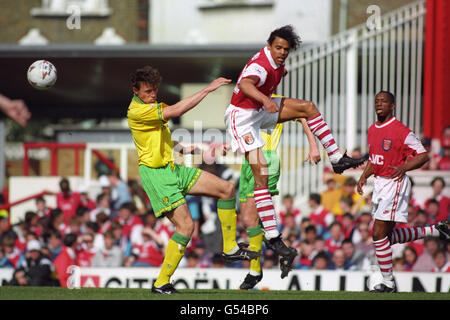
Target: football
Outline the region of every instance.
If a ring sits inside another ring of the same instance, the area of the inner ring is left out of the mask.
[[[27,75],[28,82],[35,88],[41,90],[48,89],[54,85],[57,79],[57,71],[55,67],[51,62],[44,60],[37,60],[28,68]]]

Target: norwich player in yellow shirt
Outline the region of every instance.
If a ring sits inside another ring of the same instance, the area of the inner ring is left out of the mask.
[[[185,199],[185,194],[204,195],[218,198],[218,214],[222,224],[224,244],[224,255],[231,260],[249,260],[259,257],[257,253],[245,250],[236,244],[236,229],[235,188],[234,184],[196,168],[189,168],[174,163],[173,152],[174,143],[167,123],[169,119],[180,116],[193,108],[209,94],[224,85],[229,84],[231,80],[223,78],[217,78],[199,92],[171,106],[157,102],[157,95],[161,81],[161,77],[157,69],[149,66],[145,66],[134,73],[131,80],[134,94],[127,113],[128,122],[138,154],[139,170],[142,184],[150,200],[154,212],[157,217],[165,216],[175,225],[176,231],[169,241],[159,275],[152,287],[152,292],[163,294],[179,293],[170,282],[170,278],[173,274],[184,254],[185,248],[189,241],[194,229],[194,224]]]

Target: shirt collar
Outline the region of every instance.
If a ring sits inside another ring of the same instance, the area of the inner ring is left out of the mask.
[[[278,69],[281,65],[277,65],[273,59],[270,53],[270,52],[267,47],[264,47],[264,52],[271,65],[274,69]]]
[[[375,122],[375,127],[377,128],[381,128],[385,127],[390,124],[394,121],[395,121],[396,118],[395,117],[391,117],[393,118],[391,119],[387,122],[380,125],[376,123]]]

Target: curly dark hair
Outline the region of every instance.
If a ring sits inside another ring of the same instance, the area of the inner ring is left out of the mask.
[[[148,65],[138,69],[133,73],[131,75],[131,80],[132,86],[138,89],[140,89],[140,84],[141,82],[145,82],[154,87],[159,87],[161,83],[162,79],[162,78],[158,70],[158,69],[152,67]]]
[[[289,44],[291,49],[295,50],[300,47],[301,42],[300,38],[296,33],[293,26],[291,25],[287,25],[272,31],[267,41],[270,44],[272,44],[276,37],[279,37],[286,40]]]

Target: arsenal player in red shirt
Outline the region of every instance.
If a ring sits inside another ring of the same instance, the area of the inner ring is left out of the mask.
[[[354,159],[341,154],[329,127],[313,102],[290,98],[272,97],[283,76],[287,74],[284,64],[290,52],[296,50],[300,45],[300,39],[292,26],[288,25],[272,31],[267,41],[267,46],[256,53],[243,69],[238,79],[229,105],[225,113],[225,119],[228,133],[231,139],[231,147],[233,152],[239,151],[244,154],[251,167],[255,182],[254,191],[254,198],[257,211],[265,232],[266,244],[270,247],[279,255],[283,257],[280,261],[283,273],[290,270],[296,254],[295,249],[286,247],[282,240],[278,228],[275,211],[270,193],[268,189],[268,169],[267,162],[261,150],[265,143],[260,134],[260,129],[274,130],[276,124],[292,120],[298,120],[317,137],[326,151],[336,173],[341,173],[347,169],[357,167],[364,162],[366,158]],[[259,220],[254,218],[254,225],[247,225],[248,228],[258,227]],[[320,160],[320,154],[311,161],[315,163]]]
[[[390,293],[396,291],[392,268],[392,252],[391,245],[413,241],[428,236],[438,236],[443,239],[449,239],[448,222],[442,221],[435,225],[424,227],[407,227],[394,229],[397,223],[407,223],[409,195],[411,190],[411,183],[406,172],[419,168],[429,160],[429,156],[419,140],[412,131],[394,117],[395,97],[391,92],[381,91],[375,96],[375,110],[377,117],[377,122],[368,129],[369,161],[359,180],[357,188],[359,193],[363,193],[362,189],[371,175],[375,176],[372,202],[374,206],[372,214],[374,219],[373,232],[373,240],[375,247],[375,255],[383,277],[382,283],[376,285],[371,292],[379,293],[386,292]]]

